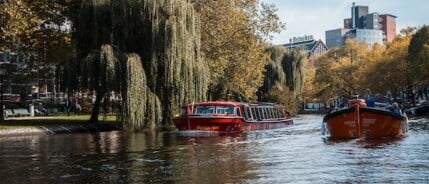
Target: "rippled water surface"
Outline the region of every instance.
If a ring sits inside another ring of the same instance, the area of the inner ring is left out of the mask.
[[[409,135],[398,139],[333,141],[320,135],[321,115],[305,115],[294,118],[295,124],[285,128],[265,131],[256,131],[233,135],[220,135],[201,132],[187,132],[137,133],[129,134],[117,131],[92,134],[68,134],[49,136],[37,136],[0,138],[0,183],[429,183],[429,121],[425,119],[418,119],[411,121]]]

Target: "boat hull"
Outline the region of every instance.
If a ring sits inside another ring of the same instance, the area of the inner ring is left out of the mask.
[[[289,118],[289,119],[274,120],[270,121],[251,122],[246,122],[242,128],[242,131],[247,131],[262,130],[275,129],[279,128],[283,128],[289,125],[291,125],[293,124],[293,120]]]
[[[294,123],[292,119],[285,119],[265,121],[259,121],[247,122],[241,117],[224,117],[202,116],[189,116],[187,117],[179,117],[174,119],[174,123],[178,130],[184,130],[206,131],[227,132],[238,132],[259,130],[263,130],[281,128],[285,127]]]
[[[324,121],[331,138],[339,139],[362,138],[360,137],[367,138],[394,137],[402,136],[406,132],[407,120],[405,116],[395,114],[391,112],[385,110],[372,108],[362,107],[354,107],[342,110],[341,110],[328,114],[324,117]]]
[[[223,117],[201,116],[188,116],[186,117],[179,117],[174,119],[174,123],[177,129],[182,130],[188,130],[207,131],[230,132],[237,132],[241,131],[245,123],[242,117]]]
[[[199,131],[230,132],[239,132],[257,130],[264,130],[268,129],[281,128],[294,123],[289,114],[282,105],[267,102],[253,103],[232,102],[224,101],[210,101],[208,102],[203,102],[188,104],[182,106],[180,115],[176,116],[173,121],[177,129],[180,130]]]

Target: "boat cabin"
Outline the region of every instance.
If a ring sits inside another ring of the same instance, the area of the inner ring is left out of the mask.
[[[284,108],[283,106],[269,103],[270,104],[265,103],[267,104],[256,104],[244,105],[243,112],[244,110],[244,118],[247,120],[253,120],[260,121],[264,120],[281,119],[286,117]]]
[[[190,104],[183,106],[181,110],[181,116],[193,115],[200,116],[236,116],[243,117],[247,121],[255,121],[272,120],[286,118],[285,108],[281,105],[270,103],[263,103],[253,104],[233,102],[201,102],[203,103]]]
[[[181,116],[192,115],[198,115],[203,116],[216,115],[241,116],[242,112],[240,109],[240,105],[239,103],[229,102],[201,102],[203,103],[190,104],[183,106],[181,110]]]

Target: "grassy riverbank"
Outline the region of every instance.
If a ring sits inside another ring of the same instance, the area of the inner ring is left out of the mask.
[[[17,129],[21,128],[44,127],[52,127],[63,126],[80,125],[84,126],[89,125],[93,125],[93,123],[89,123],[90,115],[69,115],[71,116],[63,115],[55,115],[53,116],[43,116],[29,117],[25,117],[7,118],[4,122],[0,122],[0,129]],[[103,116],[99,115],[99,122],[103,124],[108,124],[115,125],[117,116]]]

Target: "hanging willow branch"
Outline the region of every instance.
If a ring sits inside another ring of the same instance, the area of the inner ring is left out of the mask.
[[[306,62],[307,58],[306,54],[299,50],[288,51],[285,47],[281,46],[276,46],[267,49],[266,51],[271,53],[271,60],[266,66],[266,71],[263,85],[260,89],[262,93],[268,93],[274,87],[280,87],[285,86],[289,88],[289,90],[293,91],[294,97],[297,97],[298,94],[300,94],[303,88],[304,77],[303,70],[304,62]]]
[[[123,119],[126,130],[137,130],[145,128],[152,128],[170,125],[173,114],[178,113],[178,107],[184,103],[205,100],[207,89],[209,71],[206,63],[202,58],[200,51],[200,20],[196,15],[191,3],[181,0],[167,0],[163,1],[153,0],[90,0],[82,3],[78,29],[76,34],[78,55],[84,55],[85,60],[82,60],[80,64],[85,70],[81,71],[80,75],[88,84],[88,88],[97,87],[97,93],[105,93],[109,90],[122,91],[123,107]],[[107,13],[109,14],[108,18],[104,17]]]

